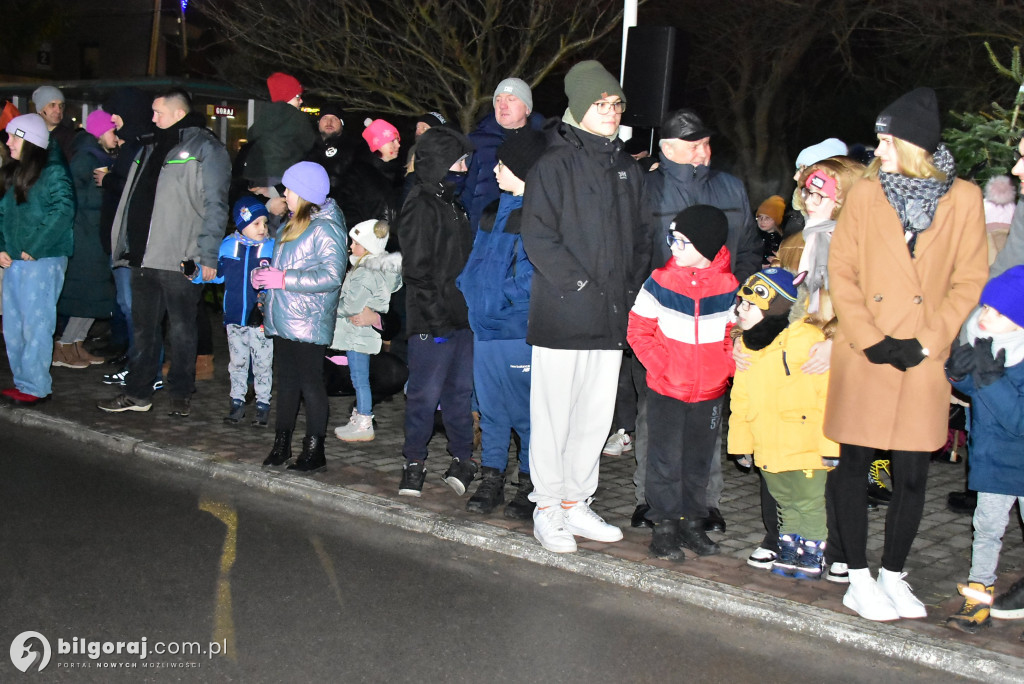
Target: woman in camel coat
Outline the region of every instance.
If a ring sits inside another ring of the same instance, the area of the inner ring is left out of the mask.
[[[926,616],[925,607],[913,595],[901,572],[921,519],[930,453],[942,446],[946,438],[950,388],[943,365],[959,328],[978,300],[987,276],[987,250],[981,190],[973,184],[955,178],[954,159],[939,142],[940,126],[935,92],[922,87],[893,102],[875,121],[879,144],[867,177],[852,187],[834,233],[829,259],[830,292],[839,322],[832,355],[824,429],[826,436],[842,445],[834,497],[837,533],[849,565],[850,586],[843,603],[866,618],[878,620]],[[877,583],[872,580],[866,557],[866,478],[876,449],[891,450],[894,492],[887,515],[882,564]]]

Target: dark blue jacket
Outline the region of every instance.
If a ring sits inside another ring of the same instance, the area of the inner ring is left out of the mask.
[[[981,492],[1024,497],[1024,362],[1008,367],[1000,379],[986,387],[977,387],[971,375],[960,381],[953,382],[954,387],[972,398],[971,412],[969,488]]]
[[[497,149],[504,142],[507,130],[499,125],[493,112],[478,123],[477,128],[467,136],[473,145],[474,150],[460,197],[474,231],[479,227],[480,217],[485,209],[501,195],[493,170],[497,162]],[[535,130],[541,130],[545,122],[545,118],[535,112],[529,115],[526,125]]]
[[[519,229],[523,197],[502,193],[500,199],[485,209],[466,266],[455,283],[464,296],[468,307],[470,325],[477,339],[481,341],[519,339],[526,339],[531,285],[534,268],[524,250]]]
[[[274,238],[268,238],[258,244],[236,232],[223,239],[218,256],[217,276],[212,282],[225,284],[223,297],[224,325],[232,324],[247,326],[256,301],[257,291],[251,286],[250,276],[253,269],[271,265],[275,242]]]

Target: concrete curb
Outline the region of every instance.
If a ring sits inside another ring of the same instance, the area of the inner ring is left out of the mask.
[[[106,449],[110,458],[130,456],[217,479],[234,482],[334,510],[505,555],[703,607],[712,612],[763,622],[767,625],[853,647],[882,656],[993,684],[998,682],[1015,683],[1024,680],[1024,660],[955,641],[939,639],[888,624],[874,622],[684,574],[583,550],[575,554],[552,554],[524,535],[494,526],[452,518],[373,495],[280,471],[268,471],[252,465],[221,461],[203,452],[155,443],[84,427],[69,420],[28,410],[0,410],[0,420],[16,426],[47,431],[72,440]]]

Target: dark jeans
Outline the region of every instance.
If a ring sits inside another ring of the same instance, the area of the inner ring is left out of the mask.
[[[868,447],[840,444],[840,464],[831,474],[831,480],[825,491],[832,496],[836,526],[830,536],[837,538],[850,569],[868,568],[866,556],[867,524],[867,478],[870,465],[876,459],[876,449]],[[930,456],[928,452],[892,451],[890,456],[893,480],[892,498],[887,511],[882,559],[882,567],[893,572],[901,572],[921,521]]]
[[[424,461],[427,457],[427,447],[434,431],[434,414],[439,403],[448,440],[448,453],[460,460],[471,459],[473,443],[473,420],[471,410],[471,398],[473,387],[473,334],[469,329],[455,331],[446,342],[436,344],[431,336],[412,335],[408,344],[409,375],[406,399],[404,456],[407,461]]]
[[[722,423],[722,398],[693,403],[684,402],[647,390],[647,424],[649,437],[646,479],[646,499],[651,508],[646,517],[654,522],[683,518],[691,519],[707,517],[706,491],[712,454]]]
[[[134,347],[129,364],[126,391],[130,397],[147,401],[152,397],[154,381],[160,372],[161,356],[163,344],[161,323],[165,314],[168,318],[168,332],[170,348],[170,368],[166,381],[167,394],[174,399],[188,399],[194,390],[195,362],[197,342],[196,319],[197,302],[202,290],[178,272],[147,268],[131,268],[132,315]]]
[[[274,337],[274,387],[276,398],[276,411],[275,429],[279,431],[294,431],[300,400],[305,403],[306,417],[306,435],[324,437],[327,429],[329,407],[323,371],[324,355],[326,346]]]

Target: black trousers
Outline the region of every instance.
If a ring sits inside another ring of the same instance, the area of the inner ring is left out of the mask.
[[[695,403],[682,402],[648,389],[647,400],[647,417],[649,440],[645,489],[647,501],[651,508],[646,517],[655,522],[671,519],[707,517],[706,491],[712,454],[721,427],[723,398],[719,398]]]
[[[831,496],[835,520],[835,530],[829,530],[837,540],[850,570],[868,568],[866,556],[867,526],[867,479],[870,466],[876,457],[876,448],[841,444],[839,466],[831,473],[826,489],[827,496]],[[898,573],[902,570],[921,521],[930,457],[930,452],[890,451],[893,486],[893,495],[887,511],[882,559],[882,568]]]
[[[326,346],[274,337],[274,387],[276,398],[276,430],[294,431],[300,399],[306,404],[306,436],[325,436],[328,422],[328,399],[324,380],[323,363]]]

